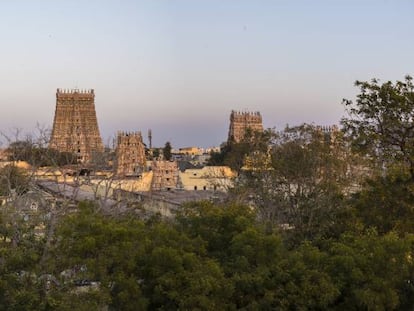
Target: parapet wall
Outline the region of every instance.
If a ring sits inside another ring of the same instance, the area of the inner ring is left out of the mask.
[[[137,138],[142,139],[142,135],[141,131],[134,131],[130,132],[124,131],[118,131],[117,134],[118,139],[127,138]]]
[[[316,129],[323,132],[324,133],[329,133],[338,132],[339,130],[338,126],[336,125],[333,125],[329,126],[316,126]]]
[[[257,112],[246,112],[234,111],[234,109],[231,113],[230,118],[230,120],[243,120],[247,119],[258,120],[261,122],[262,118],[260,112],[256,111]]]
[[[94,89],[62,89],[58,88],[56,92],[56,98],[59,99],[63,99],[82,98],[92,98],[92,100],[95,96]]]

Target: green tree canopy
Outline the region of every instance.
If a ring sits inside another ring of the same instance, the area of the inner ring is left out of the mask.
[[[30,180],[25,171],[21,169],[14,165],[8,165],[0,169],[0,195],[5,196],[11,195],[13,193],[20,195],[24,193],[28,190]]]
[[[355,85],[361,89],[355,101],[344,99],[343,102],[347,110],[348,116],[342,119],[342,123],[347,133],[352,139],[353,147],[360,152],[369,155],[380,169],[384,166],[402,166],[408,170],[414,181],[414,86],[411,76],[406,76],[404,81],[398,81],[394,83],[390,81],[381,84],[378,79],[374,79],[369,82],[356,81]]]
[[[340,130],[334,128],[329,131],[310,125],[305,124],[297,127],[288,127],[277,135],[267,156],[262,158],[257,155],[252,157],[251,168],[241,172],[234,190],[235,196],[241,196],[253,203],[261,220],[284,227],[295,228],[291,232],[310,238],[329,232],[334,229],[335,219],[343,204],[343,193],[349,185],[351,177],[348,165],[351,158]]]
[[[163,155],[164,159],[168,161],[171,160],[172,156],[171,149],[172,151],[172,147],[170,142],[166,142],[166,143],[163,149]]]
[[[258,131],[253,131],[248,127],[243,138],[240,142],[229,141],[223,144],[221,148],[220,152],[212,152],[208,165],[224,165],[229,166],[233,171],[240,172],[242,168],[246,163],[246,157],[250,156],[254,157],[258,154],[266,154],[273,138],[275,134],[271,128],[262,132]]]
[[[94,310],[106,308],[110,310],[378,310],[411,310],[414,300],[413,271],[413,238],[392,232],[382,235],[372,229],[350,231],[333,238],[314,241],[301,241],[294,245],[287,245],[282,235],[270,231],[257,221],[255,213],[251,208],[236,204],[217,205],[207,202],[192,203],[184,207],[175,221],[166,221],[156,218],[144,222],[131,215],[108,216],[101,213],[89,201],[79,205],[79,209],[68,214],[59,222],[53,245],[53,251],[46,266],[40,264],[44,242],[23,219],[18,225],[26,227],[17,244],[11,242],[10,222],[14,220],[0,212],[0,310]]]
[[[16,141],[11,143],[7,149],[10,161],[26,161],[31,165],[35,167],[50,166],[61,166],[69,164],[77,164],[77,159],[75,154],[68,152],[60,152],[56,150],[40,146],[38,146],[30,141],[28,140],[26,141]]]

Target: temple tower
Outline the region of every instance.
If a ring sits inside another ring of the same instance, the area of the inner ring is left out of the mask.
[[[151,189],[152,191],[173,190],[177,189],[179,186],[179,172],[178,165],[176,161],[168,161],[163,160],[159,161],[153,161],[152,164],[153,177],[152,180]]]
[[[237,143],[241,141],[244,137],[247,129],[251,129],[253,131],[258,131],[263,132],[262,118],[260,112],[240,112],[232,111],[230,117],[230,123],[228,137],[228,142],[233,141]]]
[[[70,90],[57,89],[56,96],[56,106],[52,134],[49,144],[49,148],[55,149],[61,152],[68,152],[76,154],[79,163],[86,163],[90,162],[96,153],[103,152],[104,148],[99,131],[94,102],[95,97],[94,90],[80,90],[76,89]]]
[[[117,137],[116,162],[116,174],[123,177],[128,176],[136,176],[141,175],[144,170],[146,165],[145,148],[142,137],[141,132],[118,132]]]

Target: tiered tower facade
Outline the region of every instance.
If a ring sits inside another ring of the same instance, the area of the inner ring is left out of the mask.
[[[76,89],[70,90],[57,89],[56,96],[56,106],[53,126],[51,138],[49,144],[49,148],[55,149],[61,152],[68,152],[76,154],[79,163],[86,163],[90,162],[95,154],[103,152],[104,148],[99,131],[94,102],[95,98],[95,94],[93,89],[89,90],[80,90]]]
[[[153,177],[152,180],[151,189],[152,191],[173,190],[179,187],[179,171],[177,162],[173,161],[168,161],[162,160],[160,161],[153,161],[152,164]]]
[[[130,176],[137,176],[141,174],[145,170],[146,162],[145,152],[145,148],[142,137],[141,132],[118,132],[117,137],[116,162],[116,174],[121,177]]]
[[[337,143],[338,139],[341,135],[341,131],[339,129],[337,125],[333,125],[329,126],[316,126],[316,130],[321,133],[322,133],[325,140],[325,142],[329,142],[331,146],[331,148],[335,148],[335,144]]]
[[[230,124],[228,138],[228,142],[233,141],[237,143],[241,141],[244,137],[247,129],[251,129],[253,131],[258,131],[262,132],[263,130],[262,118],[260,112],[240,112],[232,111],[230,117]]]

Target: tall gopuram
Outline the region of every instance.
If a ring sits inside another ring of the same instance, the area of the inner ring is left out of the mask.
[[[61,152],[68,152],[76,154],[79,163],[86,163],[90,162],[96,153],[103,152],[104,148],[99,131],[94,102],[95,98],[95,94],[93,89],[89,90],[81,90],[75,89],[69,90],[57,89],[56,96],[56,106],[52,134],[49,144],[49,148],[55,149]]]
[[[141,175],[144,170],[146,165],[145,148],[142,137],[141,132],[118,132],[117,137],[116,160],[116,174],[121,177],[132,176],[136,176]]]
[[[228,137],[228,142],[232,141],[237,143],[241,141],[244,137],[247,129],[251,129],[253,131],[258,131],[262,132],[263,130],[262,118],[260,112],[237,112],[233,110],[230,116],[230,123]]]

